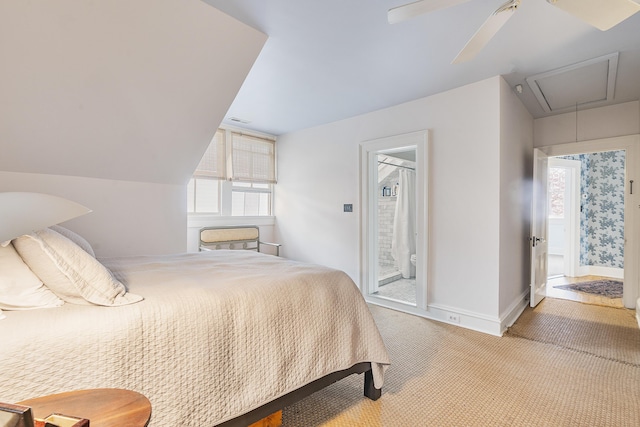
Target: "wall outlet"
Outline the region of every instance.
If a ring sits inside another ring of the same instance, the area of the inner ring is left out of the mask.
[[[344,204],[343,207],[344,212],[353,212],[353,204]]]
[[[460,317],[458,314],[450,313],[446,313],[446,320],[453,323],[460,323]]]

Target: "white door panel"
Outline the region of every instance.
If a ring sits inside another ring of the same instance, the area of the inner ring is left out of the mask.
[[[534,307],[545,298],[546,294],[548,251],[548,202],[547,198],[548,162],[548,158],[546,154],[538,149],[534,149],[533,183],[532,213],[531,222],[531,234],[530,238],[531,246],[531,287],[530,306]]]

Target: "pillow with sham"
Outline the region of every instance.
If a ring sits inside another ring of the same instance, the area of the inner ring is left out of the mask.
[[[78,234],[73,231],[59,225],[54,225],[49,228],[69,239],[88,253],[95,258],[95,254],[91,246],[88,241]]]
[[[141,301],[142,297],[128,292],[123,284],[115,279],[109,270],[87,252],[70,240],[59,233],[50,229],[44,229],[31,234],[22,236],[13,241],[14,246],[24,261],[46,286],[50,289],[60,298],[69,303],[84,305],[120,306],[135,303]]]
[[[42,283],[23,261],[11,244],[4,247],[0,246],[0,309],[13,310],[22,310],[53,307],[61,306],[65,303],[55,295],[52,291],[45,287]]]

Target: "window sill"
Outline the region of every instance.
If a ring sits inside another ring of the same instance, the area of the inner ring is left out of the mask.
[[[187,219],[187,228],[200,228],[208,226],[240,225],[246,225],[271,226],[275,224],[275,216],[225,216],[201,214],[188,214]]]

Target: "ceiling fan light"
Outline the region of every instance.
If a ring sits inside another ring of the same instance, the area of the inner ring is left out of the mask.
[[[603,31],[610,29],[631,16],[640,11],[640,4],[630,0],[547,0],[547,2],[586,22],[587,23]]]

